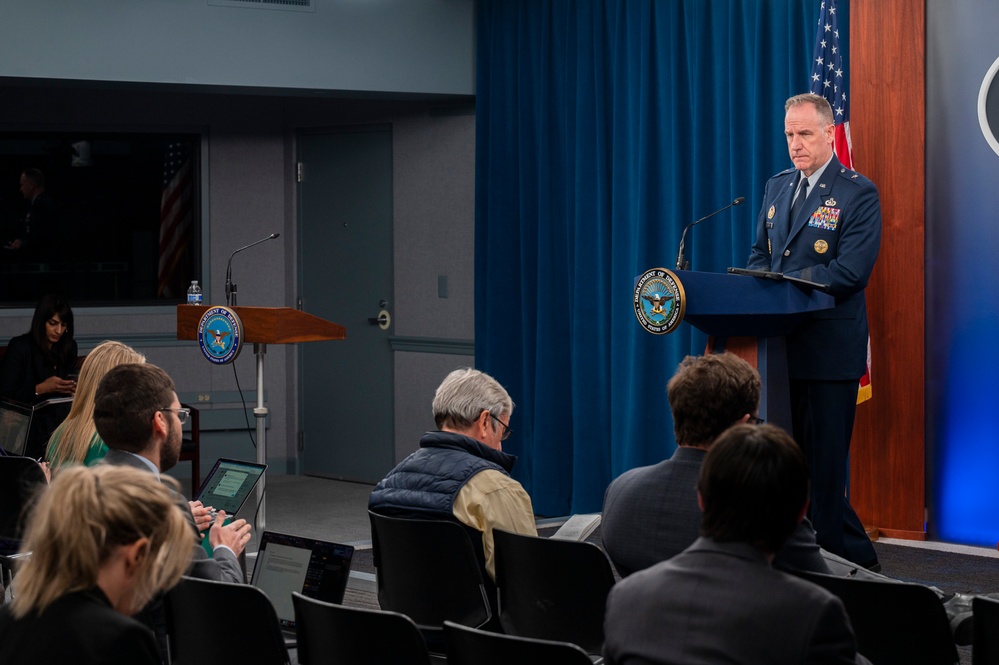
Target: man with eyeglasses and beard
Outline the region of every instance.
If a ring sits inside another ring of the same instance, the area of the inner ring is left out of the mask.
[[[174,467],[179,459],[182,437],[182,426],[190,411],[181,408],[172,379],[160,368],[151,364],[124,364],[111,369],[101,381],[96,391],[93,418],[98,433],[110,450],[101,463],[133,467],[150,473],[159,479],[162,473]],[[245,583],[245,578],[239,558],[251,536],[251,526],[243,518],[223,526],[226,514],[220,510],[207,535],[213,550],[211,558],[203,547],[192,509],[184,497],[177,494],[177,505],[191,525],[191,563],[186,575],[198,578],[234,583]],[[136,617],[155,630],[166,663],[165,624],[161,600],[155,599]]]

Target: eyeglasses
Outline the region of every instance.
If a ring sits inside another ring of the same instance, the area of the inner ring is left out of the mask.
[[[507,440],[512,433],[512,429],[506,424],[501,421],[498,417],[491,413],[490,412],[490,417],[500,424],[504,429],[503,433],[500,440],[503,441]]]
[[[185,408],[162,408],[157,411],[168,411],[176,413],[179,421],[182,425],[186,422],[191,412],[191,408]]]
[[[765,423],[765,420],[761,418],[753,416],[750,416],[747,421],[747,424],[756,425],[760,425]]]

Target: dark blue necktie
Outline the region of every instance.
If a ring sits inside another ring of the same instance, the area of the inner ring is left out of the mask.
[[[791,223],[793,223],[801,209],[807,196],[808,184],[808,180],[802,173],[802,181],[798,189],[798,194],[792,204],[790,216]]]

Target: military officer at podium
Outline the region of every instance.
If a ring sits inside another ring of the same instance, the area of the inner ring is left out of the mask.
[[[866,373],[868,326],[864,291],[878,255],[881,235],[881,210],[877,189],[869,179],[841,165],[834,153],[834,114],[828,102],[821,96],[809,93],[794,96],[786,101],[785,134],[793,167],[772,177],[767,183],[748,268],[773,271],[823,284],[835,300],[835,308],[815,313],[786,337],[794,438],[804,450],[812,475],[811,515],[821,546],[864,567],[879,568],[876,554],[860,522],[844,495],[849,449],[855,414],[859,379]]]

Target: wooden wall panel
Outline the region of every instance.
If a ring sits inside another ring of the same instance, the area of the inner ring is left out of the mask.
[[[924,274],[925,16],[924,0],[850,0],[850,59],[851,125],[856,169],[873,180],[879,189],[883,215],[883,235],[879,259],[867,290],[868,310],[871,326],[873,399],[859,406],[851,453],[851,501],[864,523],[878,527],[883,536],[925,538],[924,381]]]

